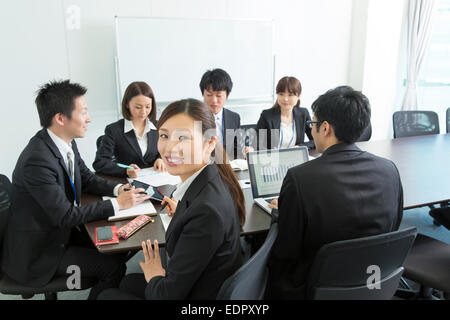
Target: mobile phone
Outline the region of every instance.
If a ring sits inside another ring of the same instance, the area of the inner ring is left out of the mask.
[[[158,187],[154,187],[150,185],[143,183],[135,180],[130,184],[136,188],[140,188],[144,189],[146,193],[151,197],[149,198],[155,200],[159,201],[163,201],[164,196],[160,191]]]
[[[105,227],[98,227],[97,230],[97,240],[100,241],[105,241],[113,239],[113,237],[112,228],[109,226]]]

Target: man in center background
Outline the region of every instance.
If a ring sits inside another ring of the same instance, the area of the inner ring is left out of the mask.
[[[242,157],[241,143],[239,141],[239,136],[236,131],[240,128],[240,118],[239,114],[224,108],[224,106],[232,89],[233,85],[230,75],[225,71],[221,69],[213,69],[204,73],[200,82],[200,89],[202,93],[204,101],[209,107],[215,118],[218,142],[221,142],[225,149],[230,160]]]

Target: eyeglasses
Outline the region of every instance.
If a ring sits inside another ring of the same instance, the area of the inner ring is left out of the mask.
[[[308,120],[307,122],[306,120],[306,125],[311,129],[313,128],[314,124],[318,124],[318,125],[322,123],[323,122],[325,121],[314,121]]]

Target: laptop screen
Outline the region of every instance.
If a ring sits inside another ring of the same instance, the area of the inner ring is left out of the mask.
[[[274,197],[278,196],[285,176],[290,168],[297,166],[309,160],[307,147],[302,146],[288,149],[274,149],[248,153],[247,158],[248,162],[249,174],[254,198],[261,198]]]

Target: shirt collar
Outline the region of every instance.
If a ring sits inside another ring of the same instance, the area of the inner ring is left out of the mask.
[[[47,131],[50,137],[55,144],[62,156],[66,159],[67,155],[69,152],[73,154],[72,143],[68,144],[54,133],[50,130],[47,127]]]
[[[214,114],[214,117],[215,121],[219,120],[219,122],[222,122],[223,112],[223,107],[220,112],[216,114]]]
[[[183,182],[179,183],[176,188],[176,189],[173,194],[173,198],[180,201],[192,183],[196,178],[209,164],[210,163],[208,163],[199,170],[192,175]]]
[[[136,130],[131,120],[124,119],[124,133],[126,133],[132,130]],[[156,128],[152,122],[147,118],[146,119],[146,123],[144,131],[144,134],[148,133],[151,130],[156,130]]]

